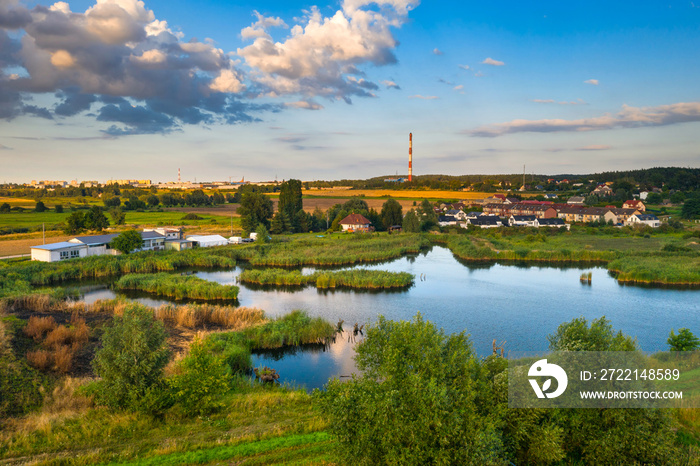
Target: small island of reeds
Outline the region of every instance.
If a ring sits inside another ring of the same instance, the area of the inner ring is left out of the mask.
[[[340,288],[369,289],[375,290],[382,289],[398,289],[411,287],[415,278],[412,274],[405,272],[394,272],[357,269],[331,272],[327,271],[318,271],[308,275],[303,275],[300,271],[272,268],[270,269],[252,269],[244,270],[240,276],[240,282],[261,285],[290,286],[303,286],[314,285],[320,289]]]
[[[159,296],[163,296],[180,300],[185,299],[208,300],[234,300],[238,297],[239,287],[231,285],[223,285],[193,276],[183,276],[164,273],[156,274],[131,274],[122,276],[119,280],[114,283],[114,287],[120,290],[135,290],[142,291]]]

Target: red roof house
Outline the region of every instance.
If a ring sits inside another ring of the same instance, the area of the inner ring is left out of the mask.
[[[339,222],[343,229],[343,231],[350,232],[367,232],[371,231],[371,223],[368,219],[363,216],[359,214],[350,214]]]

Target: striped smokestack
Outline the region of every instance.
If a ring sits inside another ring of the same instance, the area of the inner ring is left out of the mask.
[[[409,133],[409,155],[408,176],[408,181],[411,182],[412,180],[412,133]]]

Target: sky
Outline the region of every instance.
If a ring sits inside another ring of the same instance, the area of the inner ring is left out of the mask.
[[[700,167],[700,1],[669,0],[665,2],[599,1],[497,1],[344,0],[327,2],[248,0],[101,0],[46,3],[27,0],[0,0],[0,181],[133,179],[176,180],[178,167],[186,181],[359,179],[407,173],[408,135],[413,132],[414,175],[443,174],[453,175],[519,173],[572,174],[666,166]]]

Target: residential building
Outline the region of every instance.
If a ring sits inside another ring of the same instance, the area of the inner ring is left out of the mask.
[[[537,217],[533,215],[511,215],[509,219],[509,226],[535,227],[535,222]]]
[[[440,226],[444,226],[457,225],[458,221],[454,216],[449,215],[445,215],[443,216],[439,216],[438,219],[438,223]]]
[[[535,219],[535,227],[540,228],[540,227],[563,228],[570,230],[570,224],[566,224],[563,219],[559,218],[545,218],[541,219]]]
[[[628,200],[623,204],[622,208],[629,209],[635,209],[639,211],[640,212],[645,212],[646,208],[644,204],[641,200]]]
[[[497,228],[503,226],[503,223],[499,216],[495,216],[483,215],[473,219],[468,220],[465,224],[460,225],[465,228],[470,224],[482,228]]]
[[[104,234],[102,235],[80,236],[69,239],[70,243],[86,245],[87,249],[86,256],[103,255],[108,254],[115,255],[119,253],[108,244],[119,234]]]
[[[631,226],[635,225],[647,225],[653,228],[658,228],[660,225],[660,221],[655,215],[651,214],[635,214],[630,216],[628,220],[624,223]]]
[[[371,223],[368,219],[363,216],[359,214],[350,214],[339,222],[339,223],[345,232],[368,232],[373,230]]]
[[[446,212],[445,215],[455,217],[457,220],[462,221],[466,220],[467,215],[464,211],[460,210],[452,209]]]
[[[567,200],[567,204],[572,205],[584,205],[585,203],[585,198],[580,196],[572,196]]]
[[[41,245],[31,247],[31,260],[47,262],[56,262],[64,260],[83,257],[87,257],[88,251],[87,245],[83,244],[68,242],[60,242],[51,244]]]
[[[591,194],[599,196],[608,196],[613,194],[613,189],[606,185],[598,185],[591,193]]]

